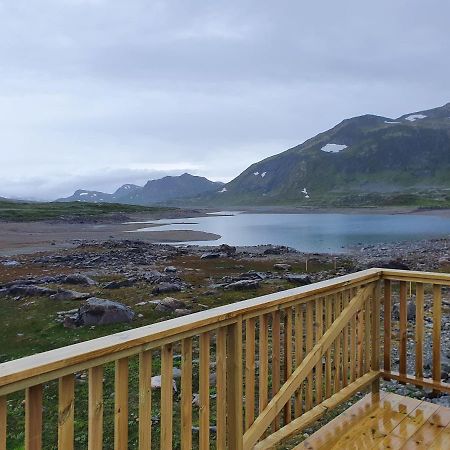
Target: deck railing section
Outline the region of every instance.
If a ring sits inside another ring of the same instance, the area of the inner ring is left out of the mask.
[[[8,395],[25,390],[24,440],[26,449],[40,450],[46,417],[42,412],[47,387],[56,380],[58,384],[57,445],[59,449],[74,450],[78,432],[87,435],[88,450],[99,450],[105,446],[104,423],[111,419],[104,406],[106,374],[114,364],[113,397],[114,449],[123,450],[133,445],[141,450],[155,448],[155,443],[164,450],[180,445],[181,449],[200,448],[234,449],[269,448],[311,424],[331,409],[342,403],[367,386],[377,393],[380,375],[450,393],[450,385],[440,382],[441,285],[450,285],[450,276],[371,269],[354,274],[229,305],[1,364],[0,369],[0,450],[6,450],[7,435]],[[433,292],[433,367],[431,379],[423,378],[423,349],[425,338],[423,315],[424,296],[429,290]],[[407,374],[407,343],[409,326],[405,315],[409,283],[413,283],[416,296],[417,319],[415,329],[415,376]],[[86,413],[75,408],[78,392],[75,374],[88,372],[87,429],[75,427],[77,415]],[[396,291],[395,284],[399,284],[399,372],[392,372],[391,351],[393,338],[391,310]],[[151,378],[155,361],[161,378],[159,424],[152,424],[152,399]],[[131,411],[134,407],[138,418],[138,442],[130,442],[129,427]],[[175,358],[181,369],[181,379],[177,387],[181,392],[174,396],[173,371]],[[381,341],[384,341],[384,368],[380,370]],[[198,410],[193,405],[194,385],[198,393]],[[137,397],[130,387],[137,379]],[[194,434],[192,425],[198,423],[198,434]],[[380,321],[385,328],[380,335]]]

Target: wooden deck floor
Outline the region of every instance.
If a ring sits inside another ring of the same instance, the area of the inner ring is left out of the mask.
[[[439,450],[450,449],[450,408],[443,407],[432,403],[405,397],[396,394],[381,392],[378,399],[369,394],[336,418],[331,421],[295,448],[295,450],[318,449],[353,449],[357,450],[366,449],[416,449]]]

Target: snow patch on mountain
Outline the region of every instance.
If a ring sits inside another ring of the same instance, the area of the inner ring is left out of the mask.
[[[329,153],[337,153],[347,148],[347,145],[330,143],[322,147],[321,150],[322,151]]]
[[[426,118],[428,116],[421,114],[413,114],[406,117],[405,120],[412,122],[414,122],[414,121]]]

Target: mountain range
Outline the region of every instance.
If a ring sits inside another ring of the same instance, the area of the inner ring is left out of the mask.
[[[125,184],[111,194],[96,191],[78,190],[71,196],[57,201],[107,202],[146,205],[159,204],[202,206],[294,205],[299,206],[371,206],[404,205],[429,207],[440,206],[450,206],[450,102],[441,107],[405,114],[395,119],[369,114],[348,119],[292,148],[253,164],[227,184],[210,181],[204,177],[194,176],[186,173],[180,176],[169,176],[156,180],[150,180],[143,187],[132,184]]]
[[[142,205],[148,205],[172,202],[175,199],[181,199],[189,197],[192,200],[200,195],[220,188],[224,183],[210,181],[205,178],[185,173],[179,176],[168,176],[155,180],[149,180],[144,186],[140,186],[132,184],[126,184],[118,188],[115,192],[111,194],[98,191],[85,190],[79,189],[72,196],[58,199],[59,202],[70,202],[75,201],[101,203],[120,203]]]

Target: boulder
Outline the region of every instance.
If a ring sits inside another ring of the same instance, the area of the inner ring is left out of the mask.
[[[72,326],[97,325],[104,325],[118,323],[128,323],[132,321],[135,315],[135,313],[127,306],[115,301],[93,297],[87,299],[85,304],[80,307],[76,315],[66,318],[64,325],[68,327]]]
[[[416,307],[414,301],[409,301],[407,305],[407,320],[410,321],[414,321],[416,317]],[[399,303],[395,303],[392,308],[392,316],[394,320],[400,320],[400,307]]]
[[[181,291],[182,286],[178,283],[163,282],[159,284],[152,290],[153,295],[154,294],[169,293],[173,292],[177,292]]]
[[[151,377],[151,389],[161,389],[162,379],[161,375],[159,375]],[[172,387],[174,392],[177,392],[177,387],[175,379],[172,379]]]
[[[171,297],[166,297],[166,298],[159,300],[151,301],[151,303],[156,305],[156,306],[155,310],[159,312],[172,312],[178,309],[182,309],[186,307],[186,303],[181,300],[176,299]]]
[[[284,270],[286,271],[291,269],[293,267],[289,264],[283,263],[278,263],[274,264],[273,268],[277,270]]]
[[[176,317],[179,317],[191,314],[192,312],[191,310],[183,308],[178,308],[173,311],[175,312],[173,312]]]
[[[268,255],[278,255],[282,254],[287,253],[290,251],[288,247],[284,246],[272,246],[264,250],[263,254]]]
[[[177,268],[174,266],[168,266],[164,268],[164,272],[167,273],[173,273],[177,272]]]
[[[236,253],[236,247],[225,244],[221,244],[218,248],[218,249],[220,253],[224,253],[228,256],[230,257],[235,255]]]
[[[91,278],[87,276],[80,274],[70,274],[72,275],[63,276],[60,280],[61,283],[66,284],[77,284],[89,286],[92,286],[97,284],[97,282]]]
[[[311,278],[307,275],[301,274],[288,274],[287,273],[286,278],[289,282],[294,283],[301,286],[311,284],[312,282]]]
[[[50,296],[51,299],[60,301],[69,300],[83,300],[88,298],[91,297],[91,293],[81,293],[76,291],[63,289],[60,289],[57,293]]]
[[[201,259],[216,259],[220,257],[221,255],[220,253],[214,252],[209,252],[201,255]]]
[[[30,285],[22,286],[14,285],[8,288],[8,294],[14,296],[21,296],[25,297],[32,296],[46,296],[50,297],[52,295],[57,293],[57,291],[53,289],[48,288],[39,286]]]
[[[240,290],[253,289],[257,289],[260,285],[260,284],[258,280],[241,280],[229,284],[225,286],[224,290]]]
[[[118,289],[124,287],[130,287],[134,285],[135,281],[132,277],[129,279],[112,281],[108,283],[103,287],[106,289]]]

